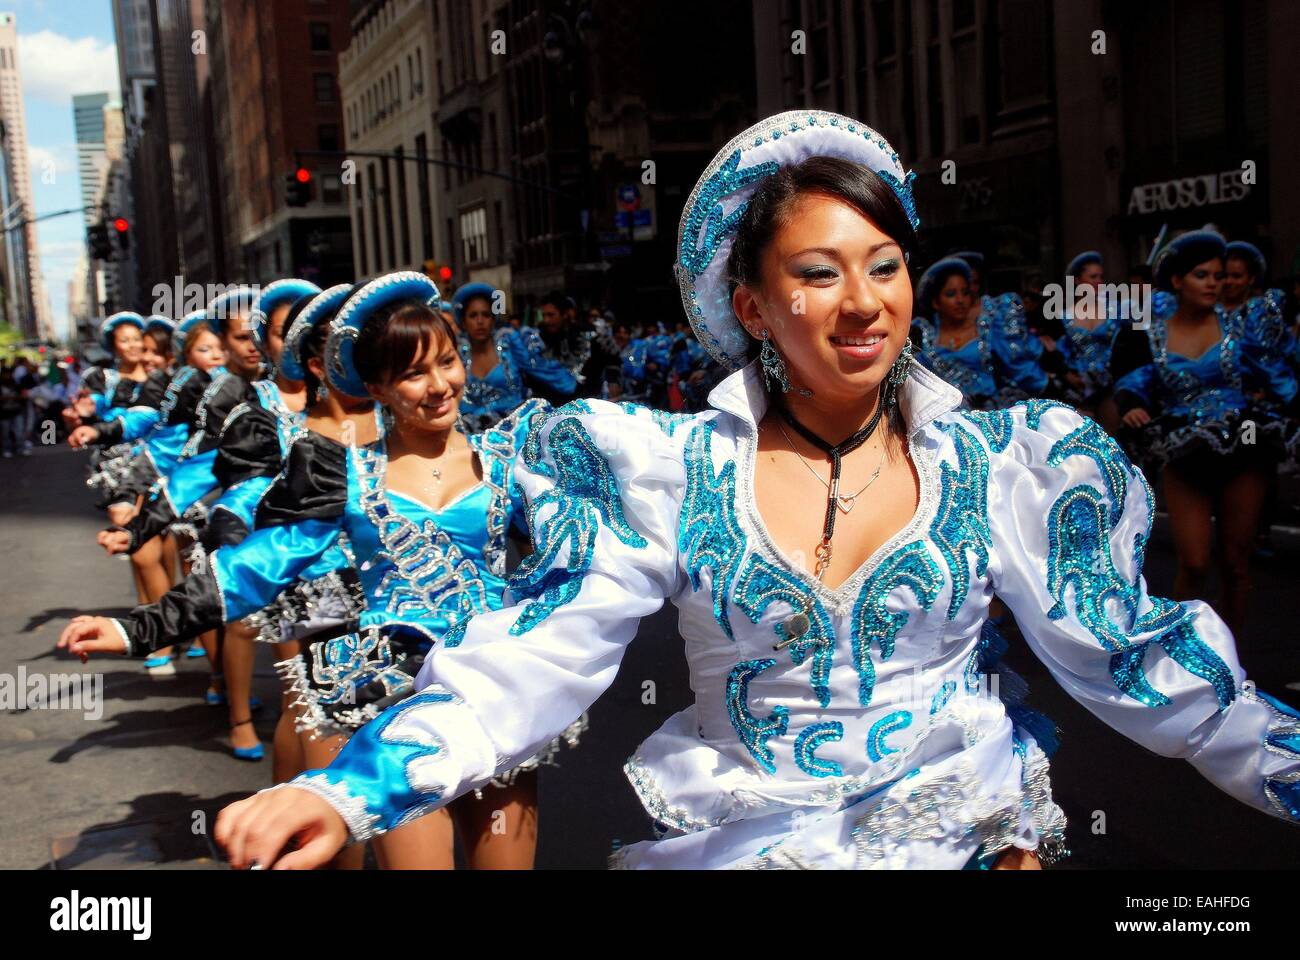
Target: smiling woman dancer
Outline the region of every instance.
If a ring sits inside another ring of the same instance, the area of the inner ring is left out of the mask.
[[[559,733],[609,686],[640,620],[670,600],[679,607],[696,700],[640,746],[626,769],[648,811],[669,828],[664,839],[621,847],[616,862],[625,867],[828,866],[962,867],[1012,848],[1048,852],[1062,840],[1063,816],[1051,799],[1043,750],[979,684],[981,633],[994,593],[1007,603],[1034,650],[1069,693],[1117,730],[1162,754],[1183,757],[1232,796],[1281,816],[1300,817],[1300,756],[1292,749],[1300,717],[1244,684],[1229,631],[1207,606],[1148,597],[1140,571],[1151,511],[1147,484],[1096,425],[1063,406],[1035,400],[993,413],[959,412],[960,393],[903,355],[913,309],[907,264],[917,223],[908,177],[888,143],[860,122],[818,111],[776,115],[737,137],[712,161],[684,208],[677,269],[687,312],[709,352],[737,370],[711,393],[711,411],[679,417],[598,401],[574,402],[533,425],[515,478],[527,499],[535,549],[509,584],[517,605],[476,615],[420,671],[417,694],[361,729],[332,764],[225,809],[216,830],[235,867],[314,867],[340,848],[437,809],[487,781]],[[125,645],[92,625],[71,625],[62,639],[75,651]],[[824,503],[825,510],[789,510],[797,502]]]

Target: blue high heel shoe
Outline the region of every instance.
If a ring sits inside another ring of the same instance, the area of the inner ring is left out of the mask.
[[[217,692],[210,689],[205,692],[205,701],[207,705],[215,707],[227,704],[227,696],[225,691]],[[211,675],[211,682],[215,683],[224,679],[224,674],[215,673]]]
[[[264,745],[260,742],[252,747],[232,747],[232,751],[235,758],[246,761],[259,761],[263,759],[265,754]],[[253,724],[253,719],[248,719],[229,726],[232,731],[237,727],[247,724]]]
[[[197,642],[190,645],[185,654],[186,659],[196,659],[207,655],[206,651],[202,644]]]

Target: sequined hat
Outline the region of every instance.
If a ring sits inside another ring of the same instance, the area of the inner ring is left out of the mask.
[[[1094,263],[1099,265],[1103,265],[1103,259],[1099,251],[1092,250],[1087,250],[1076,255],[1067,265],[1065,272],[1067,276],[1077,276],[1084,267]]]
[[[227,321],[238,316],[250,314],[258,298],[259,291],[256,287],[238,286],[213,299],[208,305],[205,311],[209,324],[215,333],[222,334]]]
[[[960,275],[969,283],[972,278],[971,268],[967,261],[953,255],[937,261],[922,274],[917,283],[914,312],[921,316],[928,316],[932,310],[931,302],[948,277],[955,274]]]
[[[145,330],[145,319],[137,313],[130,311],[122,311],[109,316],[100,325],[100,341],[106,351],[113,353],[113,333],[119,327],[125,324],[136,326],[143,334]]]
[[[174,337],[175,350],[179,353],[183,351],[187,336],[197,327],[201,325],[208,325],[206,310],[200,309],[186,314],[177,325]]]
[[[175,335],[177,325],[174,321],[167,317],[160,315],[152,315],[146,318],[145,329],[146,333],[152,332],[158,330],[164,331],[170,335]]]
[[[1267,262],[1261,250],[1255,245],[1245,241],[1232,241],[1226,245],[1226,257],[1242,259],[1251,265],[1252,272],[1256,278],[1262,277],[1266,272]]]
[[[321,290],[317,285],[309,281],[295,278],[288,278],[275,281],[260,290],[260,294],[255,301],[248,317],[249,330],[256,346],[263,356],[268,356],[265,339],[270,315],[281,306],[291,305],[304,296],[319,294]]]
[[[867,125],[847,117],[820,110],[796,110],[771,116],[732,139],[710,162],[686,202],[680,224],[677,244],[678,259],[674,267],[686,313],[701,344],[726,368],[735,370],[747,363],[750,338],[734,314],[726,268],[737,227],[758,184],[779,169],[816,156],[840,157],[867,166],[891,187],[914,228],[920,226],[910,186],[915,174],[905,171],[898,156],[885,139]]]
[[[489,284],[480,282],[476,282],[463,285],[455,291],[451,302],[455,319],[458,326],[461,325],[465,306],[469,300],[478,297],[487,298],[491,304],[498,289]],[[494,321],[500,319],[494,313]]]
[[[1211,259],[1224,257],[1227,243],[1218,232],[1203,229],[1187,232],[1177,237],[1167,245],[1156,260],[1154,268],[1154,279],[1157,287],[1166,290],[1172,290],[1171,278]]]
[[[385,275],[369,282],[352,293],[330,322],[330,332],[326,347],[326,372],[330,383],[336,390],[356,398],[369,397],[365,382],[355,369],[352,349],[363,326],[380,309],[400,301],[415,300],[437,309],[440,299],[438,289],[432,280],[421,272],[403,271]]]
[[[297,314],[293,315],[285,334],[280,366],[283,375],[292,380],[305,380],[306,369],[302,349],[307,333],[321,322],[331,319],[353,289],[353,284],[339,284],[311,297]],[[293,309],[297,308],[297,300]]]

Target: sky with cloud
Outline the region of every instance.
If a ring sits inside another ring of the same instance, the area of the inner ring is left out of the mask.
[[[19,41],[19,66],[22,79],[34,207],[36,215],[81,206],[81,185],[78,173],[71,97],[81,93],[108,92],[115,99],[120,97],[111,0],[0,0],[0,10],[16,14]],[[40,258],[56,334],[65,333],[68,326],[67,285],[85,243],[83,219],[76,214],[37,223]]]

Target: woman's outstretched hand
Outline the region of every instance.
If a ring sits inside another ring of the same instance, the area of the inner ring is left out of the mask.
[[[215,839],[226,851],[231,865],[236,869],[315,869],[329,862],[347,843],[349,835],[345,823],[332,806],[313,792],[289,787],[281,787],[232,804],[219,812],[215,827]],[[289,840],[296,840],[296,848],[284,853]]]
[[[66,649],[80,657],[83,663],[87,662],[89,653],[111,653],[125,656],[127,652],[127,644],[119,630],[109,618],[92,616],[80,616],[73,619],[63,631],[56,645],[57,649]]]
[[[111,556],[127,552],[130,545],[130,536],[129,531],[113,529],[101,530],[97,536],[97,543]]]
[[[71,447],[79,449],[84,447],[96,441],[99,436],[99,432],[95,427],[87,425],[81,425],[74,429],[68,438],[68,442]]]

